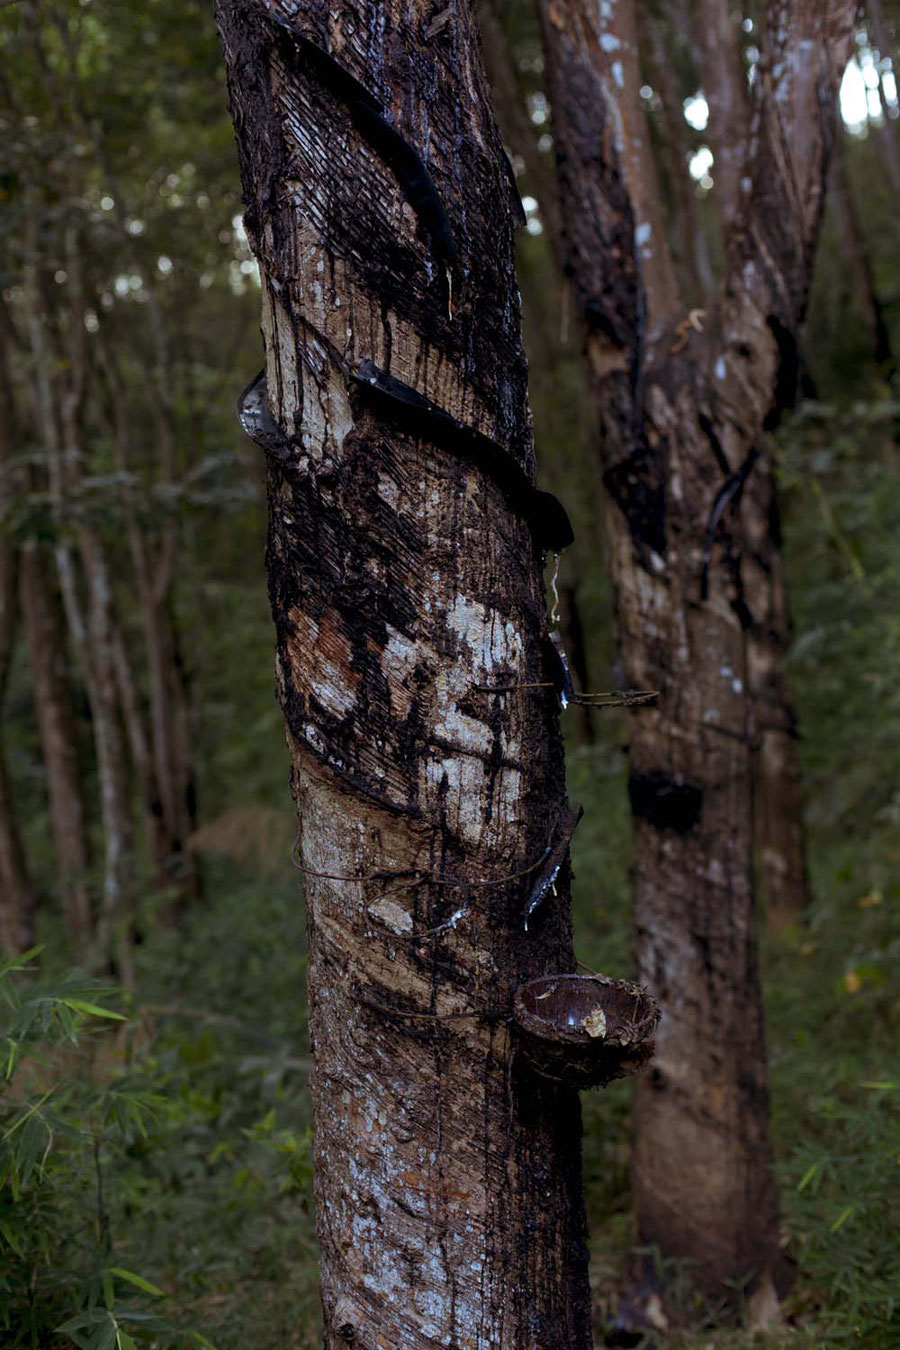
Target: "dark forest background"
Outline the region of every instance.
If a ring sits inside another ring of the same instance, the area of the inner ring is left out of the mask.
[[[180,1345],[315,1347],[319,1339],[308,1117],[302,886],[292,863],[293,821],[264,571],[265,507],[261,454],[239,431],[233,403],[262,364],[257,273],[242,230],[237,165],[211,6],[198,0],[4,4],[0,80],[0,696],[0,929],[9,958],[0,971],[0,1343],[7,1347]],[[900,1346],[898,904],[900,897],[900,398],[894,352],[900,347],[900,109],[892,64],[898,34],[892,7],[869,9],[842,95],[844,119],[802,348],[797,405],[773,435],[792,615],[789,673],[799,714],[813,902],[807,914],[763,940],[775,1136],[785,1238],[798,1270],[785,1324],[768,1331],[699,1333],[696,1345]],[[529,222],[520,235],[520,267],[540,475],[566,503],[577,529],[558,582],[568,636],[585,688],[614,688],[615,659],[591,408],[545,197],[553,148],[535,18],[521,0],[499,0],[486,17],[501,123],[519,128],[511,150]],[[630,974],[629,818],[622,751],[626,712],[568,713],[570,796],[590,809],[574,843],[576,937],[582,961],[615,975]],[[667,205],[698,270],[716,266],[716,189],[689,16],[678,0],[650,6],[656,43],[643,92],[650,128],[666,160]],[[629,1088],[622,1083],[583,1098],[597,1322],[608,1314],[632,1239],[628,1187]],[[754,63],[752,5],[743,17],[747,65]]]

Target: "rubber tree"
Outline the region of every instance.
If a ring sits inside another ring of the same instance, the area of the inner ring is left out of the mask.
[[[654,168],[641,106],[634,3],[587,5],[581,0],[539,0],[565,231],[566,266],[574,283],[597,400],[619,638],[629,683],[661,690],[660,702],[632,725],[628,789],[635,825],[634,915],[638,972],[660,996],[664,1012],[656,1068],[637,1085],[633,1169],[639,1240],[687,1261],[700,1286],[721,1295],[723,1281],[765,1276],[777,1257],[777,1202],[770,1167],[766,1057],[754,911],[751,675],[748,638],[758,597],[767,587],[746,514],[758,441],[790,396],[796,367],[796,336],[805,306],[837,113],[835,96],[851,47],[856,8],[844,0],[772,0],[765,7],[747,142],[721,288],[705,316],[685,313],[661,222]]]
[[[492,116],[470,12],[463,0],[444,6],[361,0],[220,0],[217,8],[239,150],[248,233],[261,268],[265,373],[241,397],[241,420],[268,456],[268,578],[277,638],[277,681],[290,746],[308,919],[317,1216],[326,1344],[382,1348],[591,1345],[577,1091],[559,1078],[539,1078],[514,1054],[509,1022],[515,991],[547,973],[574,971],[566,846],[574,819],[567,805],[555,693],[526,687],[548,678],[542,555],[565,541],[566,521],[554,499],[537,492],[512,244],[521,207]]]

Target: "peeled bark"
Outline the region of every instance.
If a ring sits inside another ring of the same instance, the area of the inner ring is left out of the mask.
[[[291,752],[308,914],[317,1211],[326,1347],[586,1347],[591,1345],[577,1094],[571,1087],[534,1077],[514,1056],[508,1020],[516,987],[543,973],[572,970],[563,755],[554,699],[544,691],[485,692],[482,686],[540,680],[546,623],[539,551],[527,522],[489,468],[491,442],[532,480],[534,468],[513,260],[513,223],[519,205],[492,117],[468,8],[457,0],[436,14],[423,4],[219,0],[218,21],[226,54],[250,237],[261,265],[270,419],[256,389],[247,394],[245,420],[269,454],[269,592],[277,634],[277,675]],[[561,870],[525,925],[526,911],[549,845],[558,849]]]
[[[703,332],[679,317],[666,278],[666,243],[653,218],[645,140],[633,131],[639,81],[629,4],[599,14],[575,0],[542,0],[541,11],[570,268],[581,313],[603,427],[601,454],[612,502],[610,550],[621,648],[629,685],[661,690],[659,705],[634,719],[630,745],[629,790],[635,823],[634,910],[638,974],[659,993],[664,1011],[656,1068],[637,1088],[633,1164],[639,1240],[687,1261],[699,1286],[722,1296],[722,1284],[770,1270],[777,1254],[777,1207],[770,1167],[763,1016],[758,973],[753,874],[752,707],[747,636],[755,620],[745,581],[746,526],[741,491],[756,462],[752,449],[787,397],[820,220],[839,81],[850,49],[855,8],[837,0],[769,5],[746,170],[750,185],[730,236],[724,285]]]

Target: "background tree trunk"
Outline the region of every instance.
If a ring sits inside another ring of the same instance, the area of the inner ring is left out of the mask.
[[[57,349],[61,328],[51,322],[51,307],[47,300],[47,282],[34,239],[29,241],[28,285],[29,299],[29,334],[34,373],[33,392],[35,421],[41,432],[56,533],[54,551],[65,618],[89,701],[97,767],[104,850],[103,886],[95,919],[96,952],[103,960],[111,955],[115,943],[123,980],[130,964],[124,925],[131,921],[134,898],[133,837],[127,763],[121,725],[113,644],[114,634],[113,600],[110,571],[101,537],[75,501],[83,470],[82,421],[87,380],[81,242],[74,224],[65,236],[69,299],[66,316],[68,340],[64,354]]]
[[[524,691],[492,696],[478,686],[541,679],[545,617],[539,552],[521,515],[513,513],[463,424],[500,446],[530,477],[534,470],[512,249],[518,200],[492,118],[469,11],[459,0],[440,10],[397,3],[318,5],[220,0],[218,10],[239,144],[249,232],[263,272],[263,328],[273,424],[260,435],[269,447],[269,579],[277,636],[278,680],[291,750],[309,920],[317,1204],[326,1346],[590,1346],[578,1097],[563,1085],[529,1079],[514,1063],[507,1021],[514,989],[530,976],[573,969],[566,866],[524,928],[535,871],[501,885],[496,880],[529,869],[561,835],[566,814],[562,745],[552,696]]]
[[[28,872],[14,803],[15,799],[8,773],[4,745],[0,733],[0,945],[7,953],[24,951],[32,945],[34,936],[34,893]],[[13,462],[13,412],[12,397],[6,376],[4,353],[0,348],[0,729],[3,724],[3,708],[13,650],[17,604],[18,551],[8,535],[10,509],[19,492],[20,472]]]
[[[19,595],[42,758],[46,770],[51,828],[66,921],[72,941],[79,948],[88,940],[92,925],[88,875],[90,861],[76,728],[66,670],[64,638],[58,599],[50,581],[48,561],[36,540],[30,539],[24,542],[20,556]]]
[[[13,615],[20,612],[31,674],[31,684],[48,792],[50,821],[62,896],[63,909],[70,937],[78,947],[90,932],[91,918],[88,880],[89,852],[73,710],[66,676],[64,646],[57,600],[50,584],[46,562],[36,538],[25,538],[17,552],[16,566],[5,571],[4,592],[8,627],[6,638],[11,648]],[[9,362],[15,331],[4,307],[0,349],[0,393],[3,401],[2,470],[10,475],[9,486],[27,493],[33,486],[34,470],[23,470],[21,480],[10,465],[12,457],[26,448],[9,377]],[[22,851],[17,829],[12,824],[7,849],[15,871]],[[11,594],[7,588],[14,580],[16,590]]]
[[[628,684],[662,690],[659,705],[635,720],[631,735],[629,788],[635,823],[635,923],[638,972],[660,995],[665,1012],[656,1067],[637,1087],[633,1169],[640,1241],[692,1262],[691,1273],[710,1292],[772,1266],[777,1252],[777,1214],[768,1135],[765,1048],[756,949],[753,873],[752,706],[747,633],[754,621],[744,580],[745,510],[739,491],[756,461],[752,447],[786,397],[819,225],[838,83],[849,52],[855,10],[849,4],[769,6],[745,176],[750,185],[732,230],[722,294],[702,333],[680,316],[647,153],[647,138],[636,125],[639,79],[632,6],[623,3],[596,16],[577,0],[545,2],[541,11],[570,269],[582,318],[602,421],[605,480],[613,501],[611,552],[619,631]]]

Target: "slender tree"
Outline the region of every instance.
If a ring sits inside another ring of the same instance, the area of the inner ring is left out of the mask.
[[[518,198],[492,117],[469,7],[348,1],[326,9],[307,0],[219,0],[218,11],[241,161],[247,228],[261,267],[266,373],[242,398],[243,423],[267,452],[270,523],[267,570],[277,635],[277,678],[291,752],[310,935],[309,974],[317,1204],[326,1346],[587,1346],[591,1344],[577,1098],[571,1085],[533,1075],[513,1054],[508,1019],[515,990],[534,977],[573,970],[565,849],[572,822],[565,800],[562,746],[552,693],[521,687],[546,679],[541,553],[566,534],[553,501],[531,488],[534,466],[512,253]]]
[[[0,727],[14,644],[19,553],[12,536],[11,521],[13,506],[21,495],[22,467],[15,462],[13,398],[7,374],[5,344],[0,334]],[[34,894],[21,841],[13,791],[8,772],[3,741],[0,734],[0,947],[8,953],[25,950],[32,944],[34,933]]]
[[[721,1294],[721,1283],[770,1270],[777,1252],[777,1206],[770,1170],[765,1051],[754,917],[751,656],[748,635],[754,624],[761,562],[749,545],[747,484],[758,462],[755,446],[789,395],[822,207],[839,81],[850,51],[855,9],[843,0],[768,3],[749,129],[720,292],[706,315],[684,313],[661,224],[654,169],[639,104],[633,4],[588,7],[579,0],[540,0],[566,238],[566,264],[573,278],[602,422],[601,452],[610,499],[611,552],[620,642],[630,681],[662,690],[659,706],[636,722],[631,739],[629,789],[635,822],[635,923],[638,972],[660,992],[665,1013],[657,1068],[637,1088],[633,1174],[640,1240],[689,1261],[700,1285]]]

